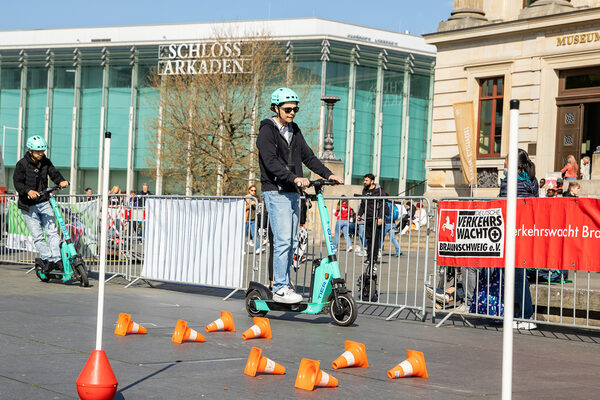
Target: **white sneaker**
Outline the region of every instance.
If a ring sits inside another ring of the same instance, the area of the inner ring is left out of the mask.
[[[257,249],[256,248],[255,254],[261,254],[262,250],[260,247]]]
[[[533,330],[537,329],[537,325],[535,323],[526,321],[513,321],[513,329],[522,330]]]
[[[285,287],[280,288],[277,292],[273,293],[273,299],[275,302],[289,304],[293,304],[298,303],[302,301],[302,296],[296,293],[291,289],[287,286],[283,286]]]
[[[360,253],[362,250],[361,246],[356,246],[356,250],[354,250],[358,253]]]
[[[352,246],[348,247],[346,250],[347,252],[351,252],[353,250]]]

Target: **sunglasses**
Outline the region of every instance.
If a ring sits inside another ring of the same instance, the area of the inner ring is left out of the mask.
[[[283,111],[288,114],[289,114],[293,111],[295,113],[297,113],[299,111],[299,107],[286,107],[282,108],[279,108]]]

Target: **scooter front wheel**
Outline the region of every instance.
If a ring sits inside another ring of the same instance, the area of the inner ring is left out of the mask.
[[[340,304],[340,308],[337,307],[334,298],[331,299],[330,308],[330,315],[334,323],[340,326],[349,326],[356,320],[358,311],[354,299],[347,293],[337,295]]]
[[[264,317],[267,313],[267,311],[261,311],[257,310],[254,304],[254,300],[267,300],[261,298],[260,292],[257,290],[252,290],[246,297],[245,301],[246,309],[248,313],[251,317]]]

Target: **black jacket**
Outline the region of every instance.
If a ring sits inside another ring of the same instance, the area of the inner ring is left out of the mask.
[[[50,177],[54,183],[58,184],[65,180],[61,173],[55,168],[50,160],[45,156],[37,163],[28,151],[23,158],[17,162],[13,177],[14,186],[19,196],[18,202],[18,206],[21,210],[28,211],[30,206],[47,201],[49,197],[46,193],[44,196],[41,192],[48,188],[48,177]],[[28,193],[31,189],[40,193],[40,196],[34,199],[28,199]]]
[[[539,184],[535,178],[531,179],[527,175],[523,175],[520,173],[517,180],[517,197],[521,198],[526,197],[538,197],[539,193]],[[501,181],[499,197],[507,197],[507,178],[503,178]]]
[[[293,136],[289,146],[287,142],[272,119],[268,118],[261,121],[258,137],[256,143],[259,153],[259,163],[261,174],[261,188],[263,192],[268,191],[297,192],[297,188],[294,184],[294,178],[303,177],[302,168],[303,162],[310,170],[327,179],[333,174],[315,155],[306,142],[297,124],[292,123]]]
[[[376,219],[383,218],[384,206],[385,199],[371,200],[362,199],[359,208],[358,215],[362,217],[366,213],[363,219]],[[387,193],[381,187],[376,185],[373,189],[368,189],[364,188],[362,192],[362,196],[387,196]]]

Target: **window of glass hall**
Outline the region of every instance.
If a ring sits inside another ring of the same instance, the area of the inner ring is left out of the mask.
[[[478,157],[482,158],[487,157],[499,157],[501,149],[503,105],[503,92],[504,77],[494,77],[480,80],[479,106],[478,109]]]

